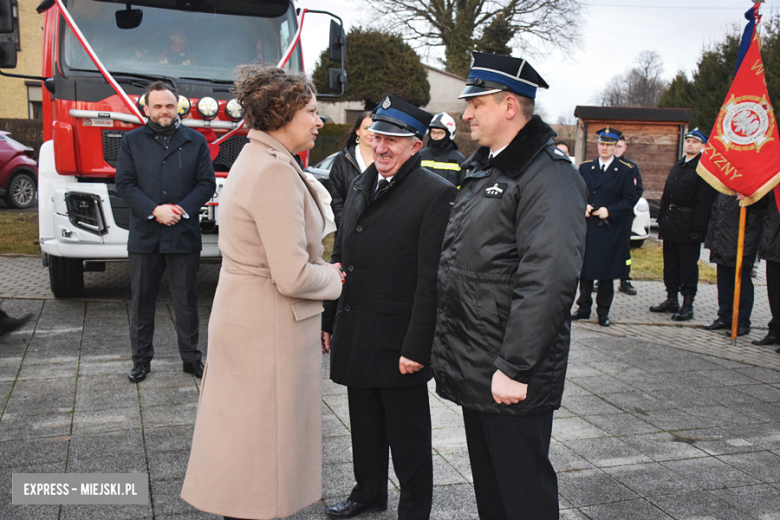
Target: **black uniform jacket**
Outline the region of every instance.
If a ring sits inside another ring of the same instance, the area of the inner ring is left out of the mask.
[[[331,378],[336,383],[354,387],[395,387],[422,384],[431,378],[430,355],[436,317],[436,273],[443,234],[457,189],[442,178],[420,167],[419,155],[415,155],[404,164],[392,179],[391,185],[371,198],[376,184],[378,173],[374,164],[355,180],[345,203],[342,225],[334,247],[333,262],[341,262],[347,275],[334,320],[330,323],[335,302],[328,302],[328,309],[323,317],[323,331],[332,331]],[[399,370],[399,360],[401,356],[425,365],[424,369],[409,375],[402,375]]]
[[[449,140],[448,145],[442,150],[437,150],[432,147],[425,148],[420,151],[421,165],[425,168],[439,175],[459,188],[467,172],[461,168],[461,164],[465,161],[465,157],[458,150],[457,144],[453,141]]]
[[[344,204],[348,194],[352,181],[361,174],[359,167],[355,158],[355,153],[361,153],[357,150],[355,145],[351,145],[344,148],[336,157],[333,162],[329,175],[329,191],[332,198],[331,207],[334,213],[335,221],[337,229],[341,227]]]
[[[643,184],[640,170],[637,164],[633,161],[628,159],[624,156],[618,158],[628,164],[632,166],[632,171],[634,175],[634,179],[635,187],[637,195],[637,200],[642,196],[643,192]]]
[[[570,340],[570,312],[582,263],[585,240],[586,189],[581,177],[565,155],[553,145],[554,131],[535,115],[503,152],[487,162],[489,148],[481,147],[466,163],[469,170],[456,200],[445,235],[438,275],[439,304],[433,350],[433,367],[439,395],[467,408],[490,413],[517,415],[541,414],[559,408],[563,391]],[[529,385],[526,400],[512,405],[495,404],[491,390],[492,377],[497,369],[515,380]]]
[[[712,207],[717,191],[699,176],[696,171],[701,154],[694,158],[686,162],[684,157],[675,162],[667,178],[660,204],[657,220],[659,227],[659,237],[664,240],[677,243],[701,243],[706,235]]]
[[[738,242],[740,211],[739,202],[736,196],[718,193],[712,206],[711,216],[704,247],[710,248],[710,262],[736,268],[736,258]],[[754,259],[757,253],[761,241],[764,228],[764,216],[767,205],[767,196],[747,207],[743,255],[743,259]]]
[[[202,247],[199,213],[200,209],[214,194],[216,187],[215,176],[207,144],[203,135],[182,125],[174,133],[167,148],[161,136],[156,135],[147,125],[126,133],[123,137],[119,153],[115,181],[119,196],[125,200],[132,210],[129,227],[128,251],[135,253],[187,253],[200,251]],[[166,226],[149,217],[156,206],[168,203],[180,205],[190,218],[183,218],[173,226]]]
[[[776,191],[774,190],[766,195],[767,203],[764,220],[765,225],[758,253],[760,257],[768,261],[776,262],[780,262],[780,212],[778,211],[777,200],[775,195]]]
[[[607,219],[587,218],[587,238],[584,263],[581,276],[586,279],[603,280],[625,278],[628,274],[626,262],[629,258],[629,245],[625,238],[627,231],[624,226],[630,226],[634,206],[638,200],[634,183],[633,167],[615,157],[605,172],[601,173],[599,159],[583,162],[580,166],[579,170],[587,186],[588,192],[588,202],[595,209],[606,206],[609,214]]]

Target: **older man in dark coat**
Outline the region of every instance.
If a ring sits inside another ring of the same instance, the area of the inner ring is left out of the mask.
[[[356,485],[347,499],[327,509],[327,515],[340,518],[352,517],[366,510],[386,509],[388,486],[388,446],[392,451],[394,467],[401,486],[398,519],[428,519],[431,510],[433,486],[431,444],[431,426],[427,382],[431,378],[430,355],[436,317],[436,272],[443,234],[457,189],[448,181],[420,167],[419,149],[432,115],[389,95],[372,118],[374,164],[354,181],[345,202],[342,224],[334,249],[333,261],[342,263],[347,276],[334,322],[330,319],[333,303],[323,318],[323,340],[327,347],[332,331],[331,380],[348,387],[348,394]]]
[[[206,141],[203,135],[182,125],[177,115],[178,99],[174,87],[157,81],[147,89],[145,110],[150,119],[146,125],[123,135],[116,173],[117,192],[131,207],[128,247],[131,276],[130,336],[132,351],[133,367],[128,376],[131,382],[143,381],[149,372],[154,352],[153,343],[156,295],[163,272],[168,270],[175,313],[178,344],[184,371],[201,377],[203,370],[198,342],[199,326],[196,287],[196,277],[202,245],[199,218],[199,210],[213,195],[216,187],[215,176]]]
[[[579,288],[578,309],[571,317],[576,320],[590,318],[594,280],[598,280],[597,303],[598,324],[602,326],[610,326],[609,313],[614,295],[614,280],[627,277],[630,257],[625,228],[630,225],[633,208],[638,199],[634,179],[633,167],[614,156],[615,145],[622,134],[619,130],[608,127],[597,131],[599,158],[581,163],[579,170],[587,186],[589,195],[586,216],[588,222],[586,247]]]

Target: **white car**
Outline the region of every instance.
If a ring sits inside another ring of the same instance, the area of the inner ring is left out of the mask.
[[[641,247],[644,242],[649,236],[651,222],[650,209],[648,202],[645,198],[641,197],[640,198],[634,207],[634,218],[631,231],[631,247]]]

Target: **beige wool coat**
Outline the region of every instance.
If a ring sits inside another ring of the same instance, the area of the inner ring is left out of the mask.
[[[209,323],[208,361],[204,372],[191,453],[181,497],[191,505],[209,513],[248,519],[269,519],[289,516],[321,498],[321,362],[320,336],[322,300],[338,298],[342,285],[338,273],[322,260],[323,213],[315,191],[284,146],[265,132],[250,130],[248,142],[233,165],[219,203],[219,247],[224,257]]]

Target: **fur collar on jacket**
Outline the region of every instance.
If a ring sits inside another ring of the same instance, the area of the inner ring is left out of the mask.
[[[475,163],[497,168],[511,177],[517,177],[524,171],[536,156],[557,133],[538,116],[534,115],[530,121],[522,128],[508,146],[497,156],[488,162],[487,158],[490,153],[490,149],[486,147],[481,147],[465,162],[468,164]]]

